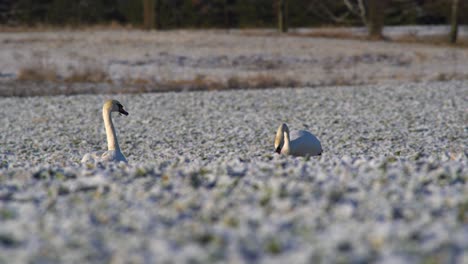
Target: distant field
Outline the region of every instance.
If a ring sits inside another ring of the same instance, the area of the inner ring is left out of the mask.
[[[106,148],[100,108],[109,95],[49,96],[35,97],[0,97],[0,263],[326,263],[468,263],[468,242],[467,103],[468,81],[450,81],[406,84],[204,92],[128,94],[111,96],[120,100],[131,115],[125,117],[113,116],[122,149],[129,161],[129,166],[103,164],[95,166],[83,166],[78,163],[84,153]],[[292,129],[309,129],[321,140],[324,150],[322,157],[298,158],[274,155],[273,139],[277,125],[286,121]]]
[[[392,40],[380,42],[364,40],[364,30],[358,28],[342,29],[294,29],[287,35],[280,35],[271,30],[212,30],[204,31],[186,30],[151,32],[124,29],[112,30],[95,29],[72,31],[41,31],[0,33],[0,95],[31,95],[130,92],[238,89],[254,88],[376,84],[458,80],[468,79],[468,50],[464,46],[436,45],[432,43],[443,43],[444,27],[387,27],[385,34]],[[460,38],[462,43],[466,37],[465,29],[461,28]]]

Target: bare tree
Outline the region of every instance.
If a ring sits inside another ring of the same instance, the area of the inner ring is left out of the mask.
[[[278,9],[278,30],[281,32],[287,32],[288,30],[288,0],[279,0],[277,1]]]
[[[235,26],[236,25],[237,15],[239,14],[237,14],[235,9],[237,0],[224,0],[224,9],[223,7],[224,15],[224,24],[225,28],[230,28]]]
[[[367,0],[343,0],[343,2],[338,2],[335,0],[313,0],[311,4],[308,7],[308,11],[314,13],[314,15],[322,19],[326,20],[330,20],[335,23],[342,24],[355,24],[360,21],[363,25],[367,25],[367,6],[366,4]],[[337,6],[344,7],[345,11],[337,14],[335,10],[339,9],[343,10],[343,8],[337,8]]]
[[[145,29],[149,30],[154,28],[155,24],[155,0],[143,0],[143,24]]]
[[[364,0],[356,0],[356,3],[353,3],[349,0],[343,0],[344,3],[350,12],[355,15],[359,17],[364,25],[367,25],[367,17],[366,6]]]
[[[455,44],[457,40],[458,30],[458,14],[459,4],[459,0],[452,0],[451,20],[451,22],[450,42]]]

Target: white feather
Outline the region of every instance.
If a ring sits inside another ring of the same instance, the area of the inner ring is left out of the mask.
[[[119,146],[116,133],[111,117],[111,112],[118,112],[128,116],[128,113],[124,110],[122,105],[118,101],[114,100],[109,100],[104,103],[103,108],[103,116],[106,133],[107,142],[108,146],[108,150],[104,152],[97,152],[89,153],[85,154],[80,163],[86,163],[109,162],[123,162],[128,163],[125,157],[121,151]]]
[[[297,156],[314,156],[322,154],[322,149],[320,141],[311,133],[307,131],[303,130],[295,130],[290,132],[290,155]]]
[[[291,131],[290,133],[288,126],[285,124],[281,124],[278,128],[275,139],[275,151],[282,154],[286,155],[301,156],[312,156],[321,155],[322,151],[322,147],[320,142],[313,134],[308,131],[301,130],[297,131]]]

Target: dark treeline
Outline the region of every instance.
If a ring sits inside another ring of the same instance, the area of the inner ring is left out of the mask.
[[[143,0],[0,0],[0,23],[11,26],[44,24],[57,25],[79,25],[104,24],[112,22],[141,26],[143,22]],[[278,1],[274,0],[155,0],[156,25],[162,29],[183,28],[235,28],[258,27],[274,27],[278,26],[277,17],[277,8]],[[366,9],[369,1],[365,0],[287,0],[288,10],[288,27],[302,27],[326,25],[365,25]],[[414,24],[450,24],[451,0],[389,0],[389,4],[385,10],[385,25]],[[468,13],[468,5],[461,1],[459,14]],[[460,16],[460,24],[468,23],[468,16]]]

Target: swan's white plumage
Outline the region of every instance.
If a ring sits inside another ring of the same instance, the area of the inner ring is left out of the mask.
[[[88,163],[107,162],[123,162],[127,163],[126,157],[122,154],[120,150],[109,150],[102,152],[102,151],[90,153],[85,154],[82,159],[80,163]]]
[[[322,149],[320,141],[312,134],[310,132],[302,130],[296,131],[290,131],[290,154],[297,156],[304,156],[308,155],[313,156],[322,154]]]
[[[109,162],[123,162],[128,163],[125,157],[121,151],[119,146],[116,133],[111,117],[111,112],[117,112],[124,115],[128,115],[128,112],[124,110],[122,105],[116,100],[109,100],[104,103],[103,108],[103,117],[106,133],[108,148],[108,150],[103,152],[102,151],[98,152],[88,153],[84,155],[81,161],[83,163]]]
[[[313,134],[308,131],[302,130],[296,130],[289,132],[289,129],[286,124],[281,124],[278,129],[275,140],[275,146],[276,152],[287,155],[300,156],[312,156],[321,155],[322,151],[322,147],[320,142]]]

